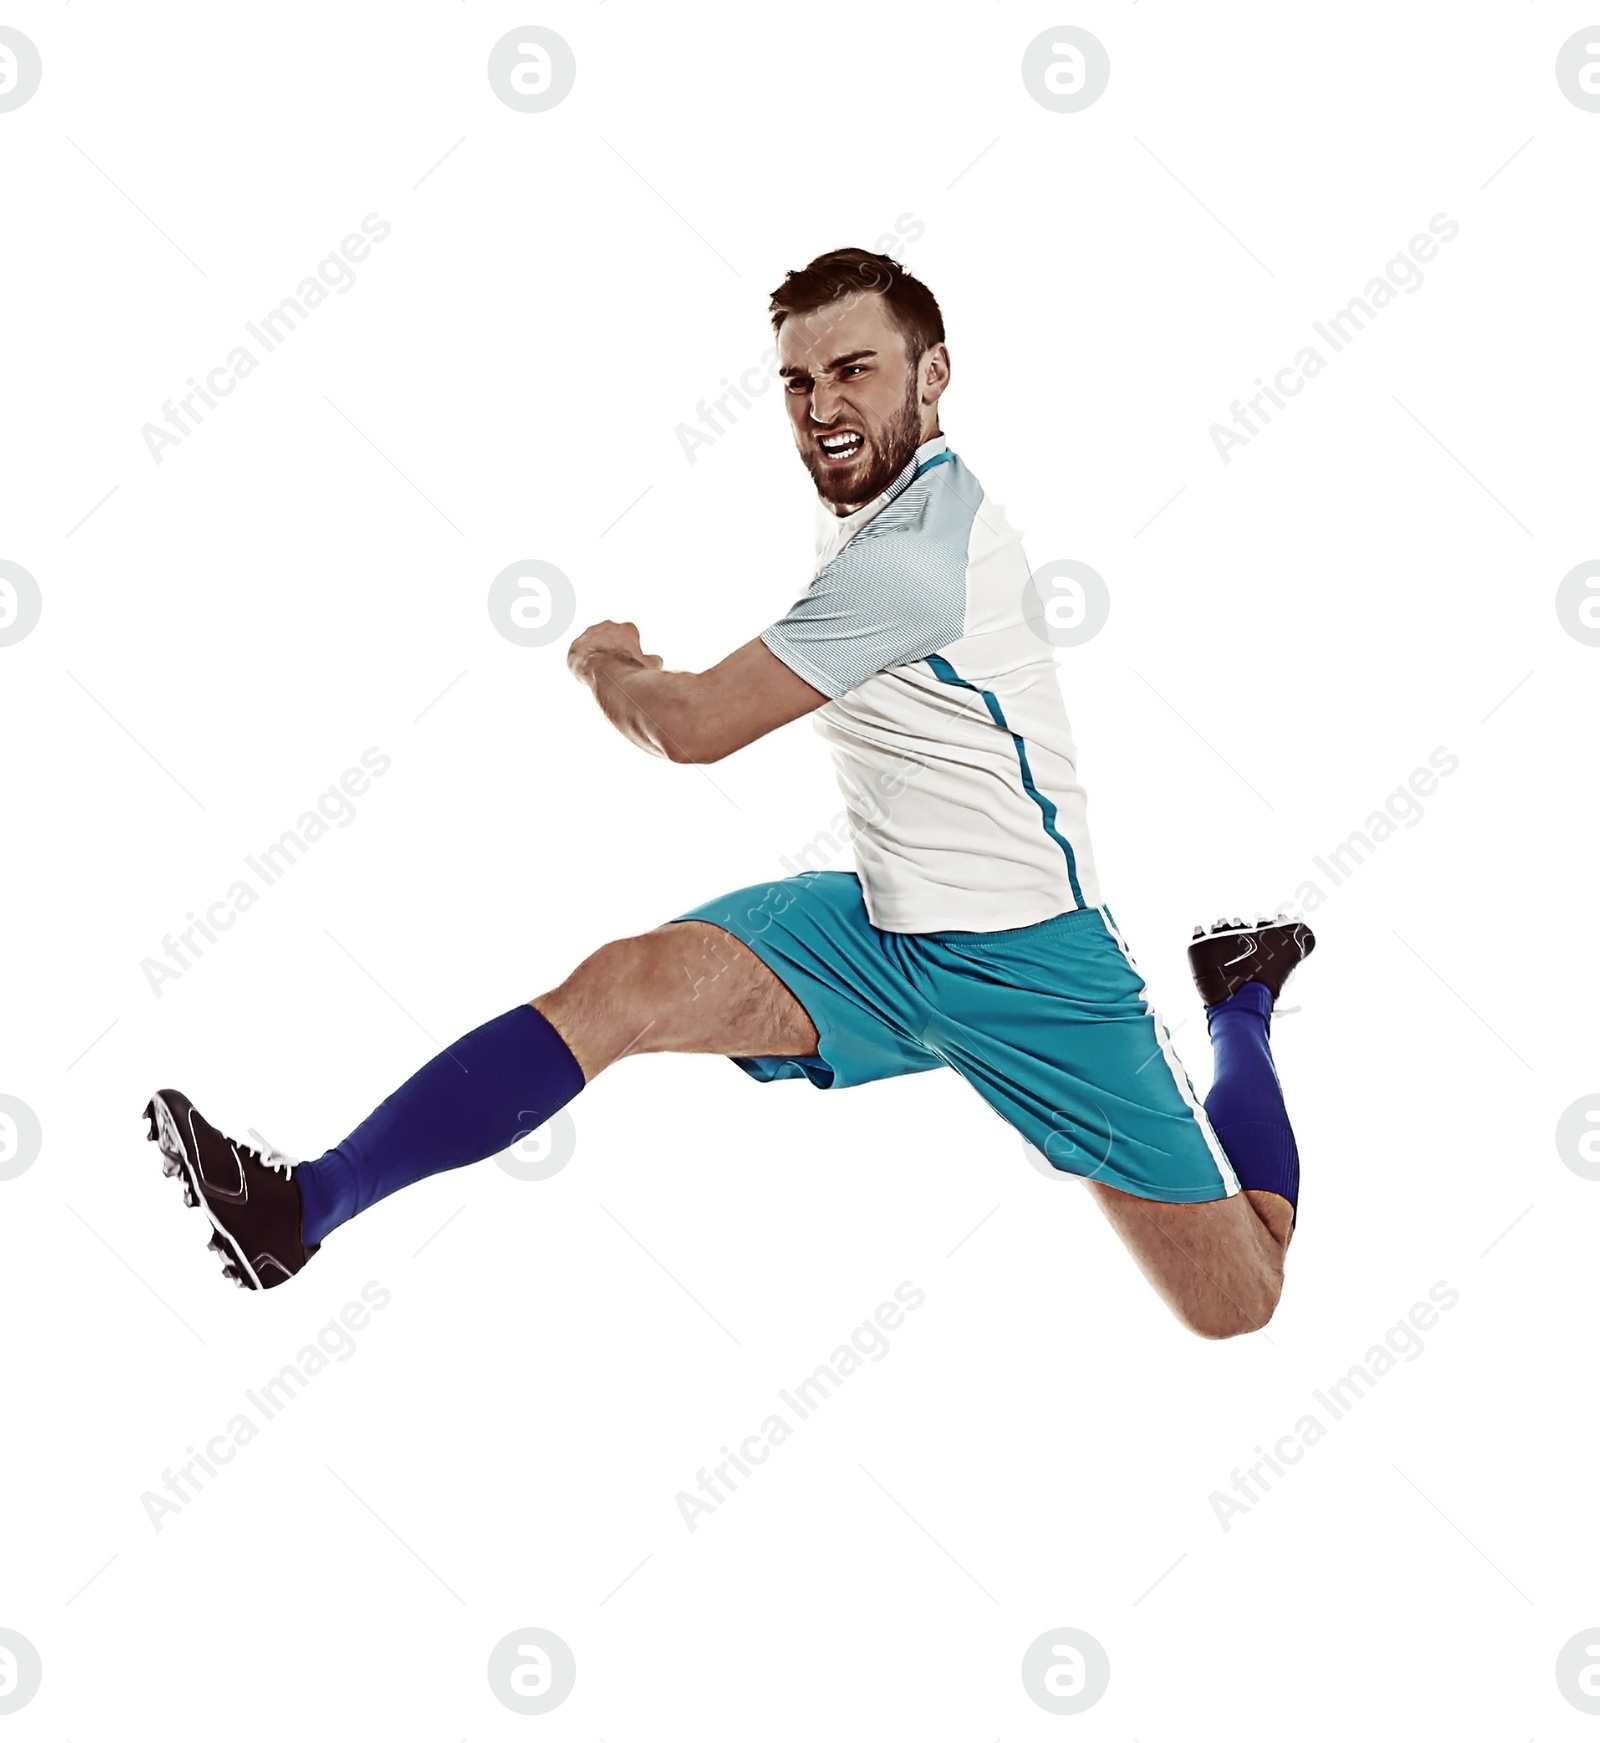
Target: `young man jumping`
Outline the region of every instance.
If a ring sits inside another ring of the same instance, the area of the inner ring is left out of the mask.
[[[554,1115],[600,1073],[631,1053],[674,1052],[728,1055],[758,1082],[799,1076],[830,1089],[948,1065],[1057,1168],[1083,1178],[1152,1283],[1186,1327],[1205,1337],[1230,1337],[1264,1326],[1278,1302],[1298,1191],[1298,1157],[1268,1045],[1273,1001],[1315,940],[1289,916],[1197,928],[1188,952],[1215,1050],[1215,1083],[1202,1110],[1099,889],[1052,649],[1029,628],[1030,572],[1015,531],[945,440],[937,411],[951,374],[940,310],[929,290],[888,257],[842,248],[787,276],[770,303],[793,438],[820,499],[815,579],[784,617],[706,672],[667,672],[630,623],[599,622],[572,643],[567,662],[615,727],[644,750],[678,763],[712,763],[808,713],[830,745],[851,821],[857,872],[814,872],[729,893],[640,936],[605,943],[557,987],[475,1029],[417,1072],[333,1150],[300,1164],[226,1138],[176,1090],[160,1090],[145,1109],[150,1138],[214,1226],[210,1244],[240,1287],[270,1289],[297,1273],[339,1225],[407,1183],[501,1153]]]

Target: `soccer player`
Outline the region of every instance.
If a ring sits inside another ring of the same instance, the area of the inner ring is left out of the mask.
[[[940,310],[930,291],[889,257],[841,248],[788,275],[769,304],[793,438],[820,501],[815,578],[783,618],[703,673],[668,671],[630,623],[598,622],[573,641],[567,661],[612,725],[645,751],[676,763],[711,763],[808,714],[831,749],[852,826],[856,872],[812,872],[732,892],[639,936],[606,942],[556,987],[473,1030],[423,1067],[323,1157],[298,1163],[224,1137],[177,1090],[160,1090],[146,1108],[149,1135],[215,1228],[210,1243],[241,1287],[272,1288],[297,1273],[341,1224],[408,1183],[500,1153],[551,1117],[603,1071],[636,1052],[728,1055],[758,1082],[802,1077],[825,1090],[949,1066],[1058,1169],[1082,1177],[1150,1280],[1185,1326],[1204,1337],[1230,1337],[1264,1326],[1278,1303],[1300,1168],[1268,1042],[1274,999],[1315,940],[1290,916],[1198,928],[1188,951],[1215,1050],[1214,1085],[1202,1110],[1099,888],[1053,652],[1029,627],[1030,572],[1015,531],[942,434],[938,409],[952,374]]]

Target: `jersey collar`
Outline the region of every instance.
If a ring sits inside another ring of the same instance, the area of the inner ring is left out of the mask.
[[[847,516],[837,517],[819,496],[817,503],[817,553],[836,554],[856,532],[900,495],[937,456],[949,453],[948,438],[941,433],[920,445],[897,477],[879,496]]]

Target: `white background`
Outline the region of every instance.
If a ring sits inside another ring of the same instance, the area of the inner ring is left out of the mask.
[[[40,626],[0,654],[5,836],[0,1086],[39,1115],[41,1158],[0,1188],[6,1504],[0,1619],[38,1647],[45,1682],[6,1738],[232,1737],[872,1738],[1588,1737],[1552,1674],[1560,1645],[1600,1620],[1594,1586],[1592,1346],[1600,1188],[1561,1163],[1555,1120],[1596,1085],[1589,910],[1596,661],[1557,621],[1559,578],[1596,554],[1595,195],[1600,123],[1557,89],[1556,50],[1594,11],[1570,4],[1267,7],[984,4],[721,10],[632,4],[130,7],[14,4],[44,63],[38,95],[0,120],[6,331],[0,553],[39,582]],[[674,431],[766,349],[769,289],[820,249],[889,236],[904,214],[922,228],[901,255],[943,301],[955,369],[944,427],[1042,562],[1071,556],[1107,578],[1110,624],[1060,660],[1106,893],[1203,1092],[1209,1055],[1182,951],[1192,923],[1324,887],[1316,950],[1274,1038],[1304,1161],[1302,1212],[1282,1307],[1265,1336],[1208,1345],[1171,1321],[1075,1182],[1035,1172],[1016,1137],[949,1073],[827,1096],[704,1059],[627,1062],[577,1103],[574,1160],[537,1185],[488,1164],[425,1182],[342,1230],[296,1283],[258,1298],[227,1287],[138,1118],[152,1088],[177,1084],[224,1127],[316,1155],[450,1038],[556,982],[591,946],[781,869],[840,809],[822,746],[796,726],[706,772],[648,761],[609,731],[553,646],[517,648],[488,619],[489,580],[529,556],[572,577],[579,619],[632,618],[672,666],[705,666],[781,613],[809,576],[811,498],[772,391],[690,464]],[[673,1500],[909,1278],[927,1302],[718,1512],[688,1531]],[[1222,462],[1207,431],[1443,211],[1461,233],[1255,440]],[[393,1298],[336,1362],[159,1533],[140,1501],[375,1278]],[[188,439],[153,461],[139,432],[375,211],[393,233]],[[357,808],[158,998],[140,968],[373,745],[393,760]],[[1442,1279],[1460,1302],[1260,1503],[1222,1529],[1210,1500]],[[523,1625],[553,1629],[577,1655],[573,1697],[538,1721],[501,1707],[484,1674],[493,1643]],[[1110,1692],[1073,1720],[1033,1705],[1018,1672],[1028,1642],[1059,1625],[1090,1631],[1111,1656]],[[1106,44],[1111,86],[1083,113],[1052,114],[1022,86],[1023,48],[1064,19]],[[506,107],[484,73],[493,42],[532,20],[573,45],[577,87],[547,114]],[[1440,746],[1460,767],[1341,887],[1313,868]]]

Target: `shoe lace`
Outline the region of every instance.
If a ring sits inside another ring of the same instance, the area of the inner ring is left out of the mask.
[[[279,1149],[253,1128],[247,1128],[248,1134],[256,1143],[255,1156],[265,1166],[281,1171],[287,1179],[300,1160]]]

